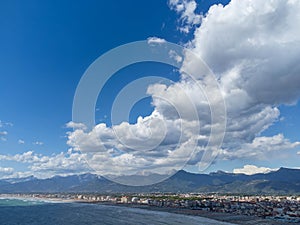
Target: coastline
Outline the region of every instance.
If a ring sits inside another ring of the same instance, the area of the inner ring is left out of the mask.
[[[0,194],[0,200],[3,199],[17,200],[28,201],[33,201],[49,203],[73,203],[80,202],[72,199],[54,198],[35,197],[24,196],[20,196],[5,194]]]
[[[271,225],[269,224],[276,225],[287,225],[287,223],[269,219],[265,219],[258,217],[253,216],[241,215],[227,213],[211,212],[203,210],[197,210],[187,209],[175,208],[161,207],[145,205],[133,204],[127,204],[121,203],[123,204],[104,202],[76,202],[79,203],[98,204],[103,205],[114,206],[134,208],[143,209],[153,211],[158,211],[179,214],[193,216],[197,216],[215,220],[217,221],[230,223],[240,225]],[[299,225],[299,223],[288,223],[288,225]]]
[[[89,204],[113,206],[122,207],[142,209],[153,211],[157,211],[171,213],[186,215],[191,216],[196,216],[215,220],[217,221],[240,225],[285,225],[288,223],[270,219],[265,219],[255,216],[251,216],[234,214],[228,213],[214,212],[202,210],[197,210],[182,208],[165,207],[161,207],[143,204],[121,203],[109,202],[89,201],[73,199],[59,198],[52,198],[32,196],[28,196],[22,195],[24,196],[0,194],[0,199],[14,199],[26,201],[36,201],[48,203],[55,203],[59,204],[64,203],[85,204]],[[288,225],[299,225],[300,223],[295,223],[289,222]]]

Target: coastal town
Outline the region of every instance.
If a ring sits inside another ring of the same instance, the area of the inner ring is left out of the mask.
[[[224,213],[236,215],[253,216],[261,218],[293,223],[300,223],[300,196],[289,196],[243,195],[207,194],[197,194],[193,193],[185,194],[164,194],[160,193],[146,194],[116,194],[112,195],[72,193],[73,194],[63,193],[50,194],[4,194],[0,195],[0,198],[17,198],[36,199],[52,201],[77,202],[82,203],[106,204],[123,206],[140,207],[144,208],[147,207],[162,209],[178,209],[184,212],[184,210],[191,212],[192,215],[197,215],[197,212],[207,212]]]

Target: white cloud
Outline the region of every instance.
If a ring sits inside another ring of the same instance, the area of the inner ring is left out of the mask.
[[[233,173],[238,174],[242,174],[251,175],[261,173],[269,173],[269,172],[278,170],[278,167],[277,169],[273,169],[265,167],[258,167],[254,165],[244,165],[244,167],[242,168],[237,168],[233,170]]]
[[[197,9],[197,5],[196,1],[192,0],[170,0],[169,3],[169,7],[173,10],[178,14],[180,15],[180,21],[182,24],[183,25],[179,27],[179,29],[181,32],[188,33],[193,26],[196,25],[200,24],[202,17],[201,15],[195,13],[196,7]]]
[[[6,131],[1,131],[0,134],[0,136],[5,136],[9,133]]]
[[[93,172],[87,165],[83,154],[70,150],[67,152],[63,152],[49,156],[37,154],[32,151],[25,152],[21,154],[11,155],[0,155],[0,161],[14,161],[28,166],[27,170],[21,172],[19,171],[15,171],[11,168],[4,168],[2,172],[0,168],[0,176],[7,177],[23,177],[33,175],[39,178],[46,178],[51,177],[57,175],[69,175],[82,173]],[[2,173],[6,172],[6,174]]]
[[[21,139],[19,139],[18,142],[18,144],[25,144],[25,141]]]
[[[235,151],[233,151],[229,149],[223,149],[221,152],[220,157],[227,159],[241,159],[245,158],[249,159],[264,160],[274,157],[274,153],[278,155],[278,152],[282,152],[294,149],[300,146],[300,142],[290,142],[288,139],[284,138],[283,134],[279,134],[271,137],[264,137],[266,136],[258,137],[254,138],[250,143],[246,142],[241,145],[239,149],[238,147]]]
[[[194,148],[186,148],[194,143],[196,147],[197,137],[193,132],[197,124],[193,121],[185,121],[181,119],[173,120],[168,120],[156,111],[149,116],[144,118],[140,117],[136,124],[129,124],[124,122],[111,128],[102,123],[97,125],[89,133],[79,129],[68,133],[68,144],[76,150],[78,150],[87,155],[87,161],[91,167],[101,174],[128,174],[135,174],[142,171],[146,172],[167,173],[175,168],[180,169],[189,158]],[[181,133],[182,126],[186,128]]]
[[[8,133],[6,130],[5,130],[1,131],[0,132],[0,141],[7,141],[6,135],[7,137]],[[9,122],[4,122],[0,120],[0,128],[4,129],[3,128],[14,126],[13,125],[13,124]]]
[[[0,167],[0,173],[12,173],[14,171],[13,168],[7,167]]]
[[[36,141],[32,143],[35,145],[37,145],[42,146],[44,143],[40,141]]]
[[[279,120],[280,113],[278,105],[295,103],[300,98],[300,67],[298,62],[300,53],[300,33],[298,28],[300,24],[300,2],[276,0],[272,1],[247,0],[243,1],[232,0],[227,6],[217,5],[212,6],[208,12],[203,18],[201,24],[194,32],[194,38],[189,44],[189,48],[206,62],[217,76],[219,80],[226,103],[227,111],[227,130],[222,150],[233,157],[250,157],[254,156],[266,158],[271,150],[275,151],[293,149],[298,146],[298,142],[291,143],[280,134],[273,137],[260,137],[261,133]],[[193,59],[185,58],[183,68],[193,70]],[[264,142],[264,149],[256,145],[258,141]],[[276,139],[280,142],[275,144]]]
[[[33,151],[28,151],[21,154],[11,155],[0,155],[0,160],[9,161],[14,161],[24,163],[32,163],[40,160],[40,156],[36,154],[35,155]],[[45,159],[44,157],[43,159]]]
[[[169,56],[173,59],[178,63],[182,62],[183,58],[177,53],[173,50],[170,50],[169,52]]]
[[[147,40],[148,44],[161,44],[166,43],[166,40],[161,38],[155,37],[149,37]]]
[[[0,128],[5,127],[9,127],[13,126],[13,123],[9,122],[4,122],[0,120]]]
[[[14,171],[14,169],[10,167],[0,167],[0,178],[5,178],[12,175]]]
[[[76,123],[72,121],[71,121],[67,123],[66,126],[68,128],[77,129],[86,130],[86,126],[84,124],[80,123]]]
[[[278,121],[280,116],[279,105],[292,103],[300,98],[300,69],[299,62],[300,48],[299,17],[300,2],[277,0],[270,1],[250,0],[240,1],[232,0],[228,6],[214,5],[204,17],[200,25],[195,29],[194,38],[188,47],[206,62],[217,76],[227,106],[227,131],[218,160],[248,158],[262,160],[281,152],[285,152],[299,147],[299,142],[290,142],[282,133],[269,137],[261,136],[262,132],[269,128]],[[147,92],[152,96],[154,109],[153,113],[149,116],[138,120],[136,124],[123,123],[111,128],[99,123],[90,133],[80,129],[68,133],[68,144],[75,149],[87,153],[93,153],[90,163],[100,171],[104,173],[129,173],[147,169],[154,172],[168,171],[183,165],[188,158],[193,145],[189,142],[195,139],[198,145],[189,164],[197,164],[201,161],[205,147],[208,143],[212,128],[220,127],[221,121],[212,122],[210,108],[217,107],[221,100],[214,94],[216,90],[211,84],[207,75],[195,80],[190,79],[183,71],[192,72],[198,70],[198,64],[192,56],[187,52],[183,60],[181,80],[170,85],[156,84],[149,86]],[[180,18],[183,22],[183,28],[198,24],[200,15],[194,16],[196,5],[194,1],[170,0],[170,7],[180,14]],[[200,134],[196,129],[194,109],[200,121]],[[162,39],[150,38],[149,41],[155,43],[164,43]],[[222,137],[221,129],[217,129],[213,136]],[[217,152],[218,146],[211,146],[211,152]],[[215,97],[212,102],[207,99],[211,96]],[[180,146],[176,145],[182,136]],[[171,52],[170,57],[177,56]],[[199,86],[203,88],[201,93]]]
[[[243,93],[249,103],[256,104],[280,104],[284,103],[288,104],[296,102],[300,95],[300,78],[299,74],[300,70],[299,62],[300,44],[300,33],[299,29],[300,19],[299,13],[300,5],[300,1],[285,1],[279,0],[269,1],[249,0],[243,1],[233,0],[226,6],[218,5],[214,5],[203,19],[200,27],[195,30],[192,46],[193,51],[202,57],[216,74],[221,78],[221,84],[224,88],[226,96],[236,93]]]
[[[7,131],[0,131],[0,140],[2,141],[6,141],[7,140],[6,137],[8,133]]]

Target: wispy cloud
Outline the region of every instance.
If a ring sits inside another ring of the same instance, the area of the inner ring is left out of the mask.
[[[21,139],[19,139],[18,142],[18,144],[25,144],[25,141]]]
[[[7,131],[0,131],[0,140],[2,141],[6,141],[7,140],[6,137],[8,133]]]
[[[9,122],[5,122],[0,120],[0,128],[8,126],[11,126],[9,127],[13,126],[13,123]]]
[[[44,143],[40,141],[36,141],[32,143],[35,145],[39,145],[40,146],[44,145]]]
[[[0,167],[0,178],[6,178],[10,176],[14,173],[14,169],[10,167]]]

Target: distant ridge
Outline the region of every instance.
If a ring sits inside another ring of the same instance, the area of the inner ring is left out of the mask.
[[[279,168],[279,170],[270,172],[251,175],[228,173],[221,171],[215,172],[208,174],[196,174],[187,172],[183,170],[179,171],[173,176],[162,182],[154,185],[139,187],[134,187],[122,185],[112,182],[101,176],[93,174],[72,175],[67,177],[57,176],[46,179],[38,179],[34,177],[7,179],[0,180],[0,193],[47,193],[68,192],[72,193],[77,192],[94,193],[132,193],[167,192],[181,193],[192,192],[197,192],[212,193],[210,192],[225,193],[256,194],[300,194],[300,169]]]

